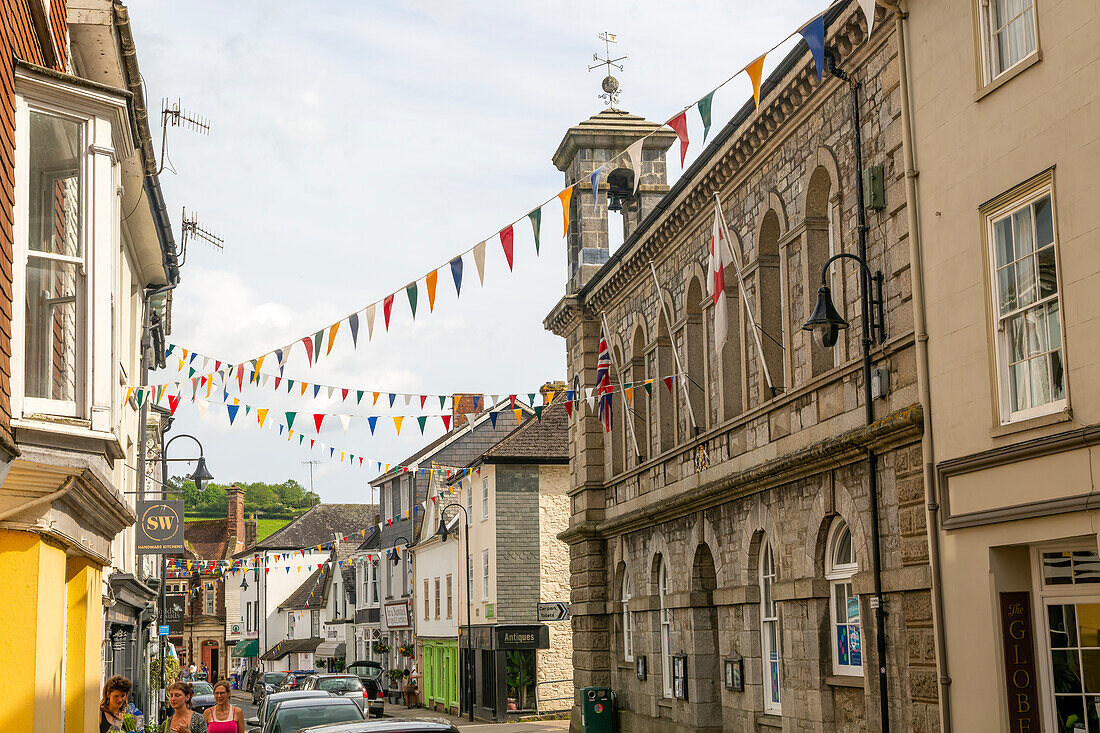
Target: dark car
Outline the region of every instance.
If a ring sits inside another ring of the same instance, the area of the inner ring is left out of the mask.
[[[192,709],[199,712],[203,712],[208,708],[213,707],[215,703],[212,685],[206,681],[195,681],[193,684],[193,696],[191,700]]]
[[[347,672],[358,676],[368,692],[368,696],[371,700],[370,713],[381,717],[384,710],[385,695],[384,670],[380,663],[372,661],[356,661],[347,666]]]
[[[311,670],[296,670],[288,673],[276,688],[276,692],[284,692],[299,689],[300,682],[305,678],[315,673]]]
[[[266,672],[256,678],[252,688],[252,699],[253,705],[257,705],[263,700],[265,696],[276,691],[277,687],[287,677],[287,672]]]
[[[287,699],[274,705],[263,728],[263,733],[297,733],[300,729],[331,723],[361,721],[365,719],[362,710],[352,701],[345,697],[325,697],[298,699]]]
[[[331,694],[353,699],[366,712],[381,717],[383,713],[383,701],[380,696],[380,689],[376,686],[367,687],[357,675],[342,673],[317,674],[306,678],[300,683],[300,689],[309,690],[323,690]]]
[[[459,729],[447,720],[435,718],[411,719],[391,719],[382,720],[326,724],[303,729],[297,733],[458,733]]]
[[[282,701],[292,699],[333,697],[329,693],[318,690],[311,690],[307,691],[298,690],[294,691],[268,694],[263,700],[255,717],[247,719],[244,723],[253,731],[260,731],[276,705]]]

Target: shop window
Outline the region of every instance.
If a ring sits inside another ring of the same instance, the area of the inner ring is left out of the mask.
[[[778,610],[773,594],[773,590],[776,579],[776,571],[770,542],[766,540],[762,544],[760,565],[762,658],[764,678],[763,683],[765,712],[781,714],[780,674],[780,647]]]
[[[506,665],[507,705],[509,711],[535,710],[536,665],[536,651],[531,649],[506,652]]]
[[[833,673],[837,675],[862,676],[862,642],[859,599],[852,592],[852,578],[858,570],[850,530],[842,520],[837,519],[830,530],[827,559],[826,577],[830,582],[830,624]]]

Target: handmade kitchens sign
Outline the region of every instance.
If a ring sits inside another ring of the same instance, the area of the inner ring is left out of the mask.
[[[181,554],[184,550],[184,500],[139,500],[137,504],[136,543],[137,554]]]
[[[1041,730],[1040,715],[1040,703],[1036,673],[1034,629],[1032,619],[1029,592],[1000,592],[1000,606],[1008,705],[1009,731],[1016,733],[1036,732]]]

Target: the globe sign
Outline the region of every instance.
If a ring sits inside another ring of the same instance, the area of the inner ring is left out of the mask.
[[[184,507],[182,501],[171,500],[167,501],[138,501],[138,516],[136,527],[138,531],[137,546],[138,554],[170,553],[183,552],[183,525]]]

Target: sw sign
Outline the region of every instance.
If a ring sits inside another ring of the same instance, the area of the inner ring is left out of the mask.
[[[184,551],[184,534],[183,530],[184,504],[183,500],[156,500],[152,501],[138,501],[137,506],[138,520],[136,524],[137,535],[136,544],[138,554],[178,554]]]
[[[561,602],[541,602],[537,604],[537,617],[539,622],[554,621],[559,621],[569,619],[569,609],[568,604]]]

